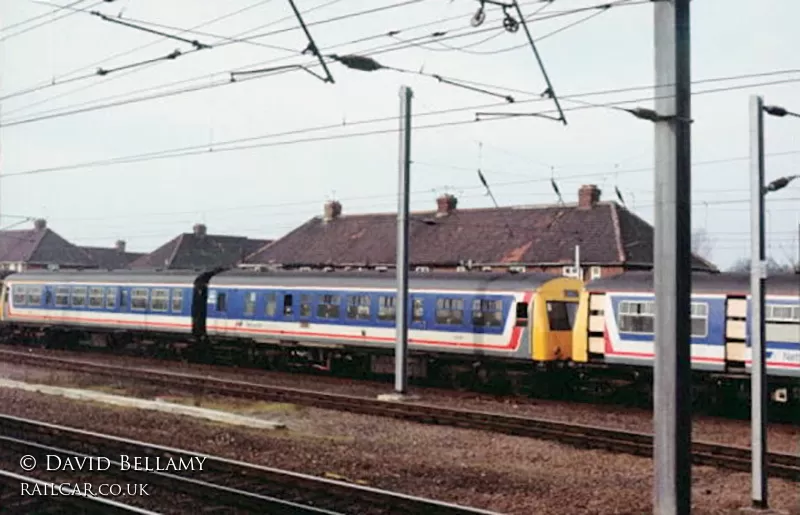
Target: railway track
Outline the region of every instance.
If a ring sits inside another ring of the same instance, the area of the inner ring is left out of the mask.
[[[0,359],[15,363],[115,378],[122,377],[168,388],[183,390],[198,394],[208,394],[295,404],[355,413],[396,418],[421,423],[467,428],[556,441],[584,448],[594,448],[645,456],[653,456],[653,438],[651,434],[595,427],[591,426],[487,412],[462,410],[414,403],[388,402],[374,399],[222,379],[205,376],[139,368],[133,368],[12,351],[0,350]],[[706,442],[694,441],[692,445],[693,463],[743,471],[750,471],[750,449]],[[800,457],[783,453],[767,453],[768,472],[771,476],[800,481]]]
[[[489,515],[490,512],[327,479],[240,462],[223,458],[16,417],[0,415],[0,460],[4,463],[32,455],[40,465],[53,456],[47,464],[65,463],[72,458],[100,457],[108,459],[108,466],[97,461],[84,461],[84,471],[54,471],[61,481],[75,482],[76,475],[87,473],[95,477],[108,477],[148,485],[147,503],[167,502],[175,512],[175,502],[179,503],[178,513],[248,513],[329,515],[346,514],[372,515],[395,514]],[[86,472],[86,463],[93,464],[94,471]]]

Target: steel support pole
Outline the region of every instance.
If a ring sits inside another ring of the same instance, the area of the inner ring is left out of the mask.
[[[751,206],[751,268],[750,336],[751,360],[751,421],[752,481],[752,505],[756,508],[768,508],[767,481],[765,472],[766,460],[766,401],[765,330],[765,288],[766,268],[765,264],[764,187],[764,156],[763,99],[759,96],[751,96],[749,108],[750,112],[750,154]]]
[[[411,101],[414,94],[409,87],[403,86],[400,90],[400,112],[401,110],[399,181],[399,197],[397,222],[397,259],[396,268],[398,289],[395,303],[396,317],[395,391],[399,394],[405,394],[407,390],[408,378],[408,324],[409,316],[408,311],[409,305],[408,282],[409,260],[409,208],[410,174],[411,112]]]
[[[655,210],[654,275],[655,297],[654,457],[655,469],[654,494],[654,513],[658,515],[688,515],[691,510],[691,399],[690,381],[691,204],[690,103],[690,0],[657,0],[654,5],[655,41],[656,111],[660,117],[655,123]]]

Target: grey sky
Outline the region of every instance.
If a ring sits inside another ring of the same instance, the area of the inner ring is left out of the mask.
[[[51,227],[78,244],[111,246],[117,238],[127,239],[132,250],[149,251],[196,222],[205,222],[211,231],[275,239],[321,211],[323,202],[335,193],[347,213],[394,210],[396,205],[397,134],[385,134],[246,150],[4,178],[0,184],[2,215],[46,216]],[[497,98],[444,85],[432,79],[386,71],[363,73],[330,64],[335,86],[298,71],[134,104],[2,128],[2,174],[50,167],[346,122],[396,116],[402,83],[415,89],[414,113],[501,103]],[[567,111],[568,127],[538,118],[509,119],[420,130],[413,135],[412,209],[433,208],[435,197],[446,189],[460,197],[459,207],[489,207],[474,169],[481,165],[499,203],[506,205],[553,203],[556,199],[548,180],[554,176],[567,202],[574,201],[580,184],[598,183],[609,200],[617,184],[631,209],[652,223],[652,125],[624,113],[602,108]],[[696,91],[794,79],[798,81],[695,96],[693,100],[693,160],[696,164],[693,177],[693,226],[706,228],[713,238],[713,260],[723,268],[748,253],[748,95],[763,94],[767,102],[800,111],[800,64],[798,60],[800,4],[791,0],[698,0],[692,3],[693,80],[790,70],[796,72],[694,85]],[[478,4],[472,0],[425,0],[396,9],[310,27],[322,53],[360,53],[399,42],[385,33],[427,23],[425,27],[400,32],[396,37],[424,44],[374,56],[383,64],[527,91],[510,93],[519,101],[537,97],[546,87],[521,30],[513,35],[499,29],[434,43],[429,33],[470,34],[469,19]],[[78,13],[0,43],[1,97],[47,81],[79,68],[76,76],[190,49],[191,45],[112,24],[85,13]],[[652,4],[630,1],[542,41],[539,47],[556,90],[561,96],[653,84]],[[224,83],[230,70],[281,58],[268,66],[312,62],[309,56],[237,42],[128,72],[118,72],[49,88],[1,102],[4,124],[43,113],[119,95],[142,95],[145,88],[190,78],[207,77],[170,88]],[[247,35],[297,26],[287,1],[232,0],[225,2],[118,0],[95,7],[110,15],[188,28],[252,5],[249,10],[197,30],[230,37],[284,18]],[[800,181],[767,198],[768,253],[780,262],[797,258]],[[767,180],[798,172],[800,118],[766,118],[767,153]],[[305,16],[309,23],[367,9],[398,4],[400,0],[298,1],[301,11],[323,5]],[[3,27],[54,9],[28,0],[0,1],[0,18]],[[257,141],[264,143],[398,127],[396,119],[384,122]],[[300,29],[258,39],[258,43],[302,50],[307,43]],[[536,37],[590,15],[591,11],[530,23]],[[415,118],[415,125],[473,120],[476,108],[448,114]],[[599,103],[651,97],[651,88],[579,99]],[[602,2],[557,0],[536,15],[544,16]],[[553,108],[547,101],[483,110],[542,111]],[[491,7],[482,29],[499,26],[503,14]],[[153,41],[157,44],[99,65],[95,62]],[[531,14],[544,4],[522,1],[524,13]],[[218,38],[194,35],[201,42],[215,44]],[[571,110],[581,105],[564,98],[563,106]],[[369,37],[373,38],[328,50],[338,44]],[[3,227],[20,220],[3,216]],[[25,26],[1,32],[6,38]],[[72,90],[64,97],[32,105]],[[486,55],[516,45],[519,49]]]

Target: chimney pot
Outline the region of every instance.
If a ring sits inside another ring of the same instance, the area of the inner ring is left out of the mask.
[[[458,201],[456,197],[450,194],[445,194],[437,198],[437,217],[446,216],[455,210],[457,206]]]
[[[324,220],[327,222],[333,220],[337,218],[341,215],[342,210],[342,206],[340,202],[333,200],[325,203],[324,208]]]
[[[581,209],[590,209],[600,201],[601,191],[596,185],[584,185],[580,187],[578,194],[578,207]]]
[[[206,235],[207,229],[206,225],[202,224],[195,224],[193,227],[193,231],[194,235],[198,237],[202,237]]]
[[[126,242],[123,240],[117,240],[115,244],[115,247],[118,253],[125,253],[126,247]]]
[[[47,225],[46,220],[44,219],[38,219],[34,221],[34,226],[36,230],[40,231],[46,229]]]

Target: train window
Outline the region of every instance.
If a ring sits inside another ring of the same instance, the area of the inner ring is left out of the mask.
[[[703,337],[707,336],[708,328],[708,303],[692,302],[691,305],[691,336],[696,337]]]
[[[285,317],[291,317],[293,314],[293,294],[285,294],[284,297],[283,311]]]
[[[103,288],[92,287],[89,291],[89,306],[96,308],[103,308]]]
[[[131,289],[131,309],[134,310],[144,311],[147,307],[148,297],[148,290],[144,288]]]
[[[21,306],[25,304],[26,296],[26,287],[22,285],[12,285],[13,302],[15,306]]]
[[[413,298],[412,317],[412,322],[424,322],[424,300],[419,298]]]
[[[379,296],[378,301],[378,310],[377,319],[385,321],[394,321],[396,317],[395,296]]]
[[[340,295],[323,294],[317,296],[317,318],[336,319],[340,317]]]
[[[515,312],[516,318],[516,327],[526,327],[528,323],[528,319],[529,315],[528,311],[529,307],[529,304],[525,302],[517,302]]]
[[[165,312],[168,310],[169,300],[169,290],[165,289],[154,289],[151,294],[150,305],[150,310],[158,312]]]
[[[463,322],[464,301],[462,299],[450,298],[437,298],[436,321],[438,324],[449,325],[461,325]]]
[[[369,320],[371,316],[370,311],[370,297],[367,295],[358,295],[354,296],[348,296],[347,301],[348,302],[347,309],[347,319]]]
[[[268,293],[266,296],[265,315],[268,317],[274,317],[276,313],[277,309],[277,294],[273,292],[274,293]],[[289,303],[291,306],[291,299]]]
[[[549,325],[551,330],[556,331],[568,331],[572,329],[574,315],[574,311],[571,312],[570,308],[572,303],[557,301],[550,301],[546,302]]]
[[[216,309],[217,312],[227,312],[227,293],[223,292],[220,292],[217,294]]]
[[[312,312],[311,307],[311,295],[305,294],[300,294],[300,310],[299,317],[310,317]]]
[[[650,334],[654,332],[654,301],[620,301],[618,309],[618,323],[620,332],[631,333],[648,333]]]
[[[37,306],[41,305],[42,293],[42,286],[29,286],[27,289],[27,304],[33,306]]]
[[[106,289],[106,309],[114,309],[116,305],[116,301],[118,293],[118,289],[115,287],[110,287]]]
[[[65,307],[69,305],[69,299],[70,291],[69,287],[58,287],[56,290],[56,298],[55,305],[58,307]]]
[[[183,309],[183,290],[179,289],[172,289],[171,308],[172,312],[176,312],[180,313]]]
[[[244,311],[244,316],[254,316],[255,312],[256,305],[257,293],[255,292],[248,292],[245,294]]]
[[[82,307],[86,305],[87,287],[74,287],[72,290],[71,305],[74,307]]]
[[[767,304],[765,307],[765,319],[769,322],[784,322],[795,323],[800,322],[800,306],[783,305],[775,304]]]
[[[474,299],[472,305],[472,322],[473,326],[498,327],[503,325],[503,321],[502,300],[496,300]]]

